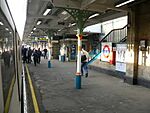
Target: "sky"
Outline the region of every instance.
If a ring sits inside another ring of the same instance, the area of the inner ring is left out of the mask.
[[[27,3],[27,0],[7,0],[8,4],[14,20],[15,22],[16,27],[18,32],[21,39],[22,41],[24,29],[26,18]]]
[[[100,33],[101,31],[101,24],[100,23],[98,24],[92,25],[85,28],[84,31],[85,32]]]

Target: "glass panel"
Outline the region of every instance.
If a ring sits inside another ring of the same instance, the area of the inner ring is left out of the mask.
[[[0,60],[1,68],[1,72],[0,76],[2,76],[2,83],[4,99],[4,103],[5,105],[8,94],[9,90],[12,80],[13,76],[15,75],[14,70],[15,65],[14,58],[15,54],[14,53],[13,35],[13,30],[12,32],[11,28],[6,20],[6,19],[1,12],[0,10],[0,23],[1,21],[0,28]]]

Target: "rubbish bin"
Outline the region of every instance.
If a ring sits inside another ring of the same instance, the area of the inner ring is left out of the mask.
[[[62,55],[61,57],[61,61],[64,62],[65,60],[65,55]]]

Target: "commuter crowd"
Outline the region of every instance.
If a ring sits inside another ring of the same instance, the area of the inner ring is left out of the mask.
[[[36,67],[38,63],[39,65],[41,61],[41,56],[45,57],[43,58],[46,59],[47,59],[47,55],[48,51],[46,48],[41,51],[40,48],[36,49],[35,48],[31,49],[31,47],[27,47],[29,48],[22,46],[22,57],[23,63],[31,63],[33,62]],[[89,53],[82,48],[81,55],[81,74],[82,76],[85,75],[85,77],[88,77],[88,65],[87,67],[89,58]]]
[[[31,47],[27,48],[23,46],[22,47],[22,52],[21,50],[22,54],[22,57],[23,63],[29,63],[33,62],[35,66],[38,64],[40,64],[41,60],[41,56],[45,57],[43,58],[46,59],[47,59],[47,49],[45,48],[42,52],[39,47],[38,50],[34,48],[34,49],[29,48]]]

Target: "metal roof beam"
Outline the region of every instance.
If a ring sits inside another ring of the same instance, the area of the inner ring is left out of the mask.
[[[59,25],[55,26],[42,25],[36,26],[37,29],[60,29],[64,27],[64,26]]]
[[[71,8],[80,9],[81,5],[81,4],[79,0],[51,0],[51,3],[56,7],[69,8]]]
[[[91,4],[92,4],[97,0],[83,0],[81,4],[81,8],[83,9],[87,7]]]
[[[58,19],[60,19],[60,17],[56,16],[46,15],[48,16],[39,15],[41,16],[37,15],[33,15],[35,16],[31,15],[27,18],[32,18],[45,19],[55,19],[53,20]]]

